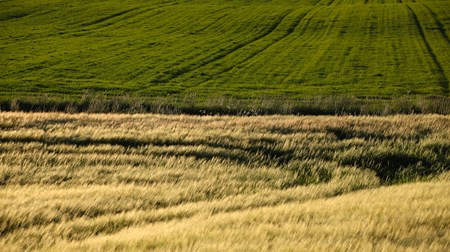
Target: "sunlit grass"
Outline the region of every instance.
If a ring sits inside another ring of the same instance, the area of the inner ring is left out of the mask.
[[[26,95],[52,94],[62,101],[85,94],[87,90],[97,94],[120,95],[129,94],[148,97],[182,96],[194,94],[205,99],[217,94],[239,98],[278,97],[293,98],[340,94],[359,96],[395,97],[408,94],[448,96],[450,75],[448,1],[410,1],[318,0],[284,0],[268,1],[258,0],[208,1],[204,0],[184,1],[173,0],[77,1],[45,0],[0,1],[0,38],[2,42],[0,49],[0,96],[10,99],[22,98]]]
[[[449,170],[450,120],[448,116],[434,115],[411,115],[380,117],[326,116],[316,117],[272,116],[250,117],[215,116],[185,116],[97,114],[25,113],[0,113],[0,247],[8,251],[32,249],[55,250],[214,250],[291,250],[297,248],[307,250],[350,249],[403,250],[410,249],[442,251],[449,247],[449,235],[445,228],[449,213],[448,177]]]

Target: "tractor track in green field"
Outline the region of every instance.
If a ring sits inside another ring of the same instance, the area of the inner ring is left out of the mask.
[[[217,73],[218,75],[226,73],[231,71],[237,67],[242,65],[259,55],[268,49],[289,36],[296,30],[302,20],[313,10],[315,10],[316,9],[312,7],[312,8],[298,16],[291,24],[283,35],[273,40],[273,42],[261,48],[260,48],[251,54],[243,60],[237,64],[233,66],[226,68],[221,71]],[[203,84],[211,80],[213,78],[209,78],[206,80],[201,82],[196,85],[189,87],[191,88],[202,85]],[[291,12],[286,16],[286,17],[295,11],[295,10]]]
[[[227,14],[225,14],[221,16],[209,24],[191,33],[191,35],[194,35],[200,33],[216,24],[229,15]]]
[[[131,9],[115,13],[111,15],[109,15],[99,19],[86,23],[85,23],[80,26],[85,27],[86,27],[94,25],[97,25],[107,21],[114,18],[122,16],[132,11],[139,9],[140,8],[131,8]]]
[[[131,8],[127,10],[118,12],[89,22],[83,23],[80,25],[81,29],[76,30],[75,33],[79,32],[86,33],[92,32],[100,29],[115,25],[116,24],[121,21],[124,21],[132,18],[136,18],[141,15],[150,12],[160,10],[165,8],[175,6],[180,4],[176,2],[172,2],[167,4],[155,6],[148,8],[139,7]],[[160,11],[146,17],[150,17],[158,15],[163,12]],[[128,25],[134,24],[140,22],[138,21],[134,21],[127,24]],[[138,10],[138,12],[133,12]]]
[[[197,65],[189,66],[178,70],[175,74],[164,79],[165,83],[169,82],[174,79],[178,78],[190,72],[194,71],[212,63],[224,58],[228,55],[231,54],[248,45],[266,37],[272,33],[282,22],[286,17],[295,10],[289,10],[288,12],[280,16],[271,27],[264,32],[257,36],[249,40],[232,47],[224,52],[220,53],[205,61]]]
[[[227,13],[215,18],[215,20],[204,26],[181,37],[186,37],[190,35],[197,35],[210,28],[222,21],[226,18],[231,16]],[[148,72],[148,71],[154,67],[151,67],[148,66],[143,68],[136,71],[127,77],[127,81],[130,81]],[[230,7],[226,7],[210,12],[210,14],[215,13],[217,13],[229,8]]]
[[[415,12],[409,5],[405,5],[408,10],[415,25],[421,37],[429,55],[431,58],[437,69],[436,69],[440,76],[440,80],[439,80],[441,84],[445,94],[449,94],[449,82],[446,76],[445,75],[443,68],[432,48],[425,34],[424,29],[421,24]]]
[[[172,6],[177,5],[172,3],[173,4],[168,4],[166,5],[149,8],[144,9],[140,8],[134,8],[124,11],[120,12],[101,18],[81,25],[82,29],[78,31],[85,32],[91,32],[99,29],[108,27],[114,25],[119,22],[122,21],[132,18],[136,18],[138,16],[142,14],[149,13],[147,12],[158,10]],[[126,14],[133,14],[133,15],[129,17],[125,17]],[[136,10],[140,10],[140,11],[136,13],[131,13]],[[150,16],[152,16],[160,14],[160,12],[158,12],[153,15]],[[112,19],[121,18],[116,20],[112,20]],[[131,22],[133,23],[128,23],[130,24],[137,23],[135,22]],[[111,21],[112,22],[107,22],[107,21]]]
[[[184,97],[194,92],[202,99],[224,95],[235,98],[278,97],[302,98],[311,95],[347,95],[390,98],[407,94],[433,96],[449,96],[450,68],[449,1],[415,0],[301,0],[297,1],[283,0],[182,1],[176,0],[152,1],[133,0],[121,1],[106,0],[98,1],[73,0],[69,2],[53,1],[0,1],[1,81],[0,90],[9,106],[10,98],[20,100],[26,94],[55,94],[58,100],[70,93],[77,99],[88,91],[103,92],[107,95],[122,95],[158,97],[167,96]]]
[[[335,1],[336,0],[319,0],[315,5],[329,6],[333,4]]]
[[[440,33],[445,40],[450,46],[450,40],[448,36],[445,31],[445,29],[442,23],[439,19],[437,15],[430,7],[423,3],[422,4],[430,13],[433,17],[434,21],[436,24]]]

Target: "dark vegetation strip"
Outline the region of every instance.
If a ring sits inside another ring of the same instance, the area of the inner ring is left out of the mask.
[[[52,138],[50,137],[0,137],[0,143],[6,142],[23,143],[31,143],[36,142],[44,144],[49,144],[53,145],[58,144],[64,144],[81,146],[100,145],[116,145],[128,148],[134,148],[142,146],[157,146],[161,147],[170,146],[207,146],[213,148],[220,148],[228,150],[240,150],[246,152],[245,155],[235,155],[228,152],[224,154],[204,152],[200,153],[195,151],[175,151],[171,152],[169,151],[162,153],[165,155],[175,156],[179,155],[186,156],[193,156],[202,159],[210,159],[216,156],[218,156],[223,159],[227,159],[247,164],[249,160],[248,156],[257,155],[263,155],[267,157],[267,160],[275,161],[277,163],[285,163],[289,160],[292,159],[294,150],[279,150],[275,144],[269,145],[256,144],[248,147],[243,147],[238,145],[216,142],[212,142],[205,140],[197,139],[189,141],[187,140],[155,139],[151,140],[144,140],[129,138],[119,138],[97,139],[87,138],[65,137]]]
[[[430,96],[430,97],[410,95],[387,99],[381,98],[360,98],[352,96],[321,96],[298,99],[283,97],[266,97],[242,99],[224,95],[214,97],[204,98],[193,95],[174,97],[154,97],[134,96],[85,95],[78,97],[63,97],[44,94],[27,94],[17,98],[0,97],[0,111],[49,112],[59,112],[76,113],[80,112],[95,113],[147,113],[170,114],[211,115],[271,115],[275,114],[288,115],[378,115],[405,114],[450,114],[450,98],[446,96]]]
[[[239,144],[234,144],[210,141],[205,139],[185,140],[158,139],[144,140],[129,138],[117,138],[99,139],[71,137],[19,137],[9,137],[5,136],[0,138],[0,142],[27,143],[37,142],[48,145],[65,144],[81,146],[100,145],[118,145],[128,148],[134,148],[142,146],[158,146],[162,147],[171,146],[207,146],[213,148],[220,148],[219,151],[173,150],[155,150],[150,154],[158,156],[184,156],[210,160],[214,157],[242,164],[250,164],[256,161],[260,164],[273,165],[284,167],[295,160],[316,159],[331,162],[337,162],[342,165],[352,165],[363,168],[373,170],[382,181],[388,183],[398,180],[405,172],[410,176],[426,176],[440,173],[444,170],[450,169],[450,159],[448,159],[449,150],[444,150],[444,145],[414,153],[393,147],[385,150],[373,149],[358,151],[347,154],[342,153],[336,156],[336,150],[311,146],[299,146],[303,150],[298,152],[297,148],[281,149],[276,142],[270,143],[264,142],[243,146]],[[326,128],[326,131],[342,136],[342,132],[336,133],[335,129]],[[394,141],[374,138],[373,141]],[[420,134],[426,136],[428,132],[421,132]],[[351,139],[347,135],[344,139]],[[353,134],[356,138],[359,134]],[[133,165],[140,165],[139,162]]]
[[[335,1],[336,0],[327,0],[323,1],[325,0],[321,0],[318,2],[318,6],[319,5],[331,6]]]
[[[24,12],[17,12],[13,13],[10,13],[4,14],[0,16],[0,22],[3,21],[8,21],[12,19],[18,19],[26,17],[32,14],[32,12],[28,13]]]

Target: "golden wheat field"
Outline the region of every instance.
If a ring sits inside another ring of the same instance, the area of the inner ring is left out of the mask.
[[[244,117],[219,116],[89,114],[38,113],[0,113],[0,251],[145,251],[149,250],[176,251],[450,251],[450,115],[400,115],[383,117],[327,116],[266,116]]]

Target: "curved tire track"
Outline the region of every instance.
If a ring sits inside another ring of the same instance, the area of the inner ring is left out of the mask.
[[[93,21],[81,24],[82,31],[86,31],[87,28],[90,31],[95,30],[113,25],[120,21],[126,20],[127,19],[136,17],[139,15],[144,14],[148,12],[153,11],[172,6],[179,4],[177,3],[171,3],[169,4],[163,5],[147,8],[142,10],[142,7],[137,7],[133,8],[123,11],[115,13]],[[134,14],[130,17],[126,17],[127,14]],[[133,13],[132,12],[137,10],[141,10],[139,12]],[[155,13],[158,14],[160,13]],[[110,21],[112,22],[107,22]]]
[[[301,15],[298,16],[282,36],[277,38],[273,40],[273,42],[267,45],[256,51],[239,63],[231,67],[227,68],[217,74],[222,74],[231,71],[237,67],[249,61],[255,57],[286,38],[292,34],[296,29],[300,23],[314,8],[311,8],[311,9],[307,11]],[[202,84],[212,79],[210,78],[194,86],[202,85],[200,84]]]
[[[96,20],[81,24],[81,27],[86,27],[100,24],[114,18],[122,16],[139,8],[133,8],[131,9],[130,9],[112,14]]]
[[[429,11],[433,18],[437,26],[439,31],[442,36],[446,41],[450,46],[450,40],[447,34],[446,35],[446,30],[442,23],[440,21],[436,13],[428,6],[424,3],[422,5]]]
[[[428,40],[425,35],[424,29],[421,24],[416,13],[414,11],[409,5],[405,5],[409,12],[414,23],[418,30],[419,34],[422,39],[427,51],[431,58],[437,69],[437,73],[439,74],[439,82],[440,84],[443,88],[446,95],[448,95],[449,91],[449,82],[446,76],[445,76],[443,68],[432,49]]]
[[[211,58],[199,64],[188,66],[184,68],[179,69],[175,69],[172,75],[167,77],[163,79],[162,83],[167,83],[174,79],[178,78],[190,72],[194,71],[219,60],[236,51],[250,44],[262,39],[272,33],[282,22],[286,17],[295,10],[289,10],[288,12],[279,17],[273,25],[268,29],[266,31],[255,37],[249,41],[245,41],[230,48],[221,53],[217,54]],[[155,79],[151,82],[155,83]]]

